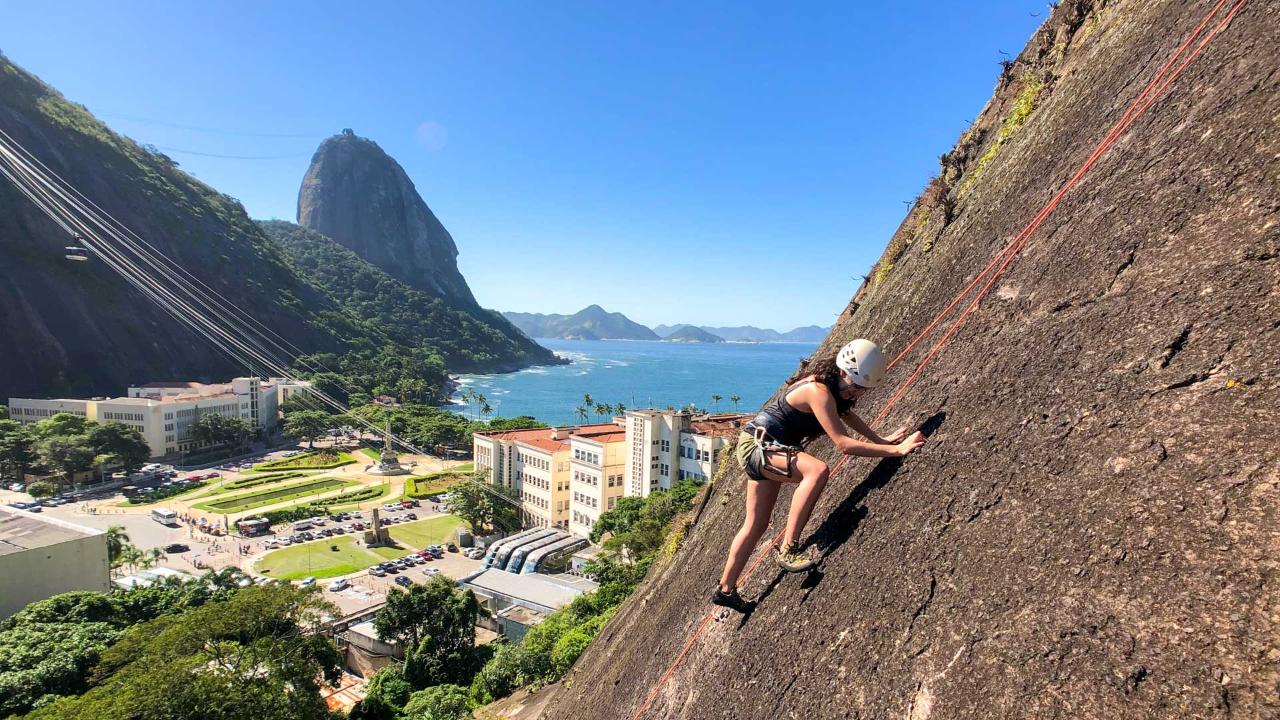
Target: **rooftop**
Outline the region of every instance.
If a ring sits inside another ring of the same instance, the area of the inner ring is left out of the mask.
[[[596,584],[584,579],[565,575],[517,574],[495,569],[486,569],[461,584],[486,594],[504,596],[515,602],[540,611],[551,612],[568,604],[577,596],[596,588]]]
[[[476,436],[508,442],[516,442],[549,452],[558,452],[568,448],[568,440],[575,437],[600,442],[611,442],[623,439],[626,431],[619,425],[614,423],[602,423],[565,428],[543,428],[475,433]],[[561,439],[554,439],[558,434]]]
[[[0,507],[0,555],[12,554],[101,534],[103,531],[73,524],[65,521],[6,507]]]
[[[744,414],[724,414],[722,415],[711,415],[692,420],[690,425],[692,432],[698,435],[708,437],[731,437],[737,434],[744,425],[750,420],[751,416]]]

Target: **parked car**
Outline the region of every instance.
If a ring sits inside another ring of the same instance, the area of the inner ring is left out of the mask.
[[[40,513],[44,510],[40,505],[35,503],[31,503],[25,509],[29,512],[36,513]]]
[[[171,554],[176,554],[188,552],[190,549],[188,545],[181,543],[172,543],[164,547],[164,552]]]
[[[407,500],[400,501],[399,506],[402,508],[406,509],[418,506],[419,505],[418,501],[414,500]]]
[[[375,566],[369,569],[369,574],[376,577],[385,577],[386,575],[385,570],[377,566]]]
[[[340,578],[335,580],[328,586],[328,590],[332,592],[338,592],[346,589],[350,586],[350,582],[344,578]]]
[[[395,578],[394,582],[398,585],[406,588],[412,586],[413,582],[406,576],[401,575]]]
[[[310,576],[301,581],[299,584],[299,588],[308,588],[313,587],[316,583],[316,577]]]
[[[453,543],[448,543],[447,548],[448,552],[457,553],[458,549],[457,545]]]
[[[440,572],[439,568],[431,567],[424,569],[423,574],[428,576],[432,576],[437,574]]]
[[[409,512],[404,516],[409,520],[415,520],[417,519],[417,515],[413,512]]]

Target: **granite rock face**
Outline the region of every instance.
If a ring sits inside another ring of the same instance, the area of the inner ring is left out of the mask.
[[[477,304],[457,265],[458,250],[451,235],[428,207],[401,166],[371,140],[357,136],[348,129],[321,142],[304,177],[298,197],[297,224],[324,234],[409,286],[435,295],[455,306],[471,308]]]
[[[744,597],[761,602],[750,616],[729,615],[711,623],[664,685],[659,680],[711,608],[708,599],[744,513],[744,478],[736,466],[714,486],[708,504],[671,559],[659,565],[577,662],[542,717],[557,720],[628,720],[659,685],[646,719],[1269,718],[1280,717],[1280,442],[1280,245],[1280,6],[1250,2],[1062,203],[881,426],[925,425],[930,442],[906,460],[851,459],[832,475],[807,530],[822,564],[809,575],[783,575],[768,561],[741,586]],[[982,115],[945,158],[941,181],[922,197],[817,354],[831,354],[853,337],[871,337],[894,353],[920,332],[1061,187],[1213,3],[1184,0],[1085,2],[1063,1],[1006,73]],[[859,404],[865,418],[873,418],[925,354],[919,350],[891,370],[884,385]],[[783,489],[767,538],[784,526],[792,490]],[[807,449],[833,466],[838,456],[825,438]]]

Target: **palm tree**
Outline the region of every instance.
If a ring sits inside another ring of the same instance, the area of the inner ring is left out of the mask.
[[[126,530],[123,526],[115,525],[108,528],[106,532],[106,542],[108,551],[109,563],[116,566],[117,560],[121,559],[124,548],[130,546],[131,539]]]
[[[588,410],[586,406],[578,406],[575,411],[577,416],[581,422],[585,422],[588,416]]]
[[[594,405],[595,414],[598,416],[605,416],[609,414],[613,408],[608,404],[602,403],[598,403]]]
[[[589,393],[584,393],[583,400],[583,405],[588,408],[593,407],[594,403]]]
[[[732,394],[729,398],[734,407],[734,412],[737,413],[738,411],[738,405],[741,399],[740,395]]]
[[[722,396],[718,394],[712,394],[711,398],[713,402],[713,412],[718,408],[718,404],[722,398]]]
[[[141,550],[132,544],[126,544],[123,549],[120,556],[121,564],[127,566],[131,571],[137,568],[140,563],[143,559],[143,554]]]
[[[615,411],[617,415],[624,415],[626,411],[626,406],[620,402],[615,404]]]
[[[162,548],[157,547],[149,549],[146,553],[146,561],[149,566],[155,565],[167,560],[167,555]]]
[[[493,414],[493,409],[483,394],[480,398],[480,409],[479,409],[481,416],[487,416]]]

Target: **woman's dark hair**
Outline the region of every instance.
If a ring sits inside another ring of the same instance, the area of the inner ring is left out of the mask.
[[[840,370],[836,363],[836,356],[832,355],[824,358],[802,360],[800,366],[795,375],[787,381],[787,385],[793,384],[808,376],[814,376],[817,381],[825,385],[835,397],[839,398]]]

